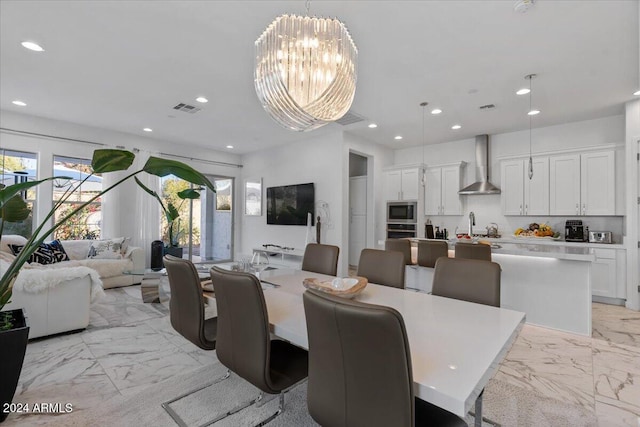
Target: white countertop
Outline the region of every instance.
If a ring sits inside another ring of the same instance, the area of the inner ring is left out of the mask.
[[[604,244],[575,242],[555,241],[548,239],[524,238],[480,238],[475,240],[479,240],[492,243],[492,254],[498,254],[552,258],[564,260],[585,261],[591,262],[596,260],[596,249],[625,249],[624,245],[618,244]],[[458,241],[456,239],[448,240],[451,250]],[[470,243],[470,240],[458,240],[465,243]],[[428,239],[412,239],[413,241],[426,240]]]

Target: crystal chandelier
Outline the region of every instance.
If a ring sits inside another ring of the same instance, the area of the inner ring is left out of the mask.
[[[350,109],[355,93],[357,74],[357,49],[346,27],[339,20],[285,14],[275,19],[256,41],[255,86],[258,97],[263,107],[273,119],[285,128],[297,131],[309,131],[339,119]]]

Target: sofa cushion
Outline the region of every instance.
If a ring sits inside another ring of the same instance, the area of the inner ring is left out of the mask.
[[[49,243],[42,243],[30,256],[26,262],[32,263],[35,262],[44,265],[70,260],[66,253],[59,240],[55,240]],[[9,247],[14,255],[18,255],[22,251],[25,246],[23,245],[9,244]]]
[[[79,260],[86,259],[91,245],[92,240],[64,240],[60,243],[62,243],[68,255],[71,260]]]
[[[0,251],[12,254],[14,254],[8,244],[19,245],[24,245],[27,243],[27,239],[25,237],[18,235],[3,235],[0,240]]]
[[[94,259],[122,259],[124,251],[123,246],[127,239],[122,237],[104,240],[96,240],[91,242],[87,258]]]

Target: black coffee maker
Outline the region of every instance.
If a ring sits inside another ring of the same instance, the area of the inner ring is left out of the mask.
[[[585,228],[583,225],[582,220],[567,220],[565,227],[565,241],[574,242],[586,242],[588,233],[585,233]]]

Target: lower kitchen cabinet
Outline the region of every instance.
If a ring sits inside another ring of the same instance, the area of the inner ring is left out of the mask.
[[[594,250],[597,259],[592,263],[591,269],[592,295],[597,297],[601,297],[622,300],[626,299],[626,263],[624,250],[608,249],[602,249],[598,248]]]

